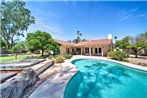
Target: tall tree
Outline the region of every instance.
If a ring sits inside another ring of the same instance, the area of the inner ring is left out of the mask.
[[[12,51],[14,54],[15,52],[15,58],[16,60],[19,52],[20,51],[27,51],[27,48],[25,46],[25,42],[21,41],[23,42],[19,42],[14,45],[13,45],[12,49],[9,50]]]
[[[130,39],[130,45],[128,46],[128,48],[134,51],[135,57],[137,58],[137,55],[138,55],[138,51],[140,51],[141,49],[144,49],[147,48],[147,39],[145,38],[145,36],[147,37],[147,35],[146,35],[147,33],[141,34],[139,36],[136,37],[133,37]],[[145,35],[145,36],[144,36]]]
[[[114,38],[116,43],[117,37],[116,35]]]
[[[114,48],[118,47],[116,45],[117,40],[117,36],[114,36],[115,42]]]
[[[83,34],[79,32],[81,31],[77,31],[77,43],[81,41],[81,38],[80,38],[82,35]]]
[[[16,0],[12,0],[14,1],[2,2],[1,5],[1,10],[0,8],[1,14],[1,31],[0,35],[6,42],[7,46],[9,49],[13,46],[14,42],[14,37],[17,36],[24,36],[24,31],[26,31],[27,30],[29,25],[33,23],[35,23],[35,19],[32,15],[31,17],[31,12],[26,8],[25,7],[25,2],[21,0],[22,1]]]
[[[117,41],[116,42],[115,46],[120,48],[123,49],[127,49],[127,46],[130,45],[130,41],[129,43],[130,38],[131,37],[127,36],[125,37],[121,40]]]
[[[39,31],[37,31],[33,33],[28,33],[27,36],[27,41],[29,48],[31,51],[40,50],[42,51],[42,57],[44,53],[44,51],[48,50],[47,51],[53,50],[51,51],[56,52],[58,51],[58,46],[56,42],[52,39],[51,35],[45,32]]]

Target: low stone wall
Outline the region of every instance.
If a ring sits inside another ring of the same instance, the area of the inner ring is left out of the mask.
[[[21,73],[17,75],[13,78],[12,79],[7,81],[2,84],[0,84],[0,94],[1,92],[0,97],[1,98],[21,98],[22,94],[26,87],[31,86],[29,85],[35,84],[38,78],[38,77],[34,70],[30,68],[26,69],[24,69]]]

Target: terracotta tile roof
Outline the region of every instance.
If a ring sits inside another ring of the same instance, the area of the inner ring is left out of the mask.
[[[80,42],[75,44],[76,43],[69,42],[58,40],[56,40],[57,42],[58,43],[65,46],[84,46],[88,45],[86,46],[97,45],[107,45],[112,43],[112,40],[108,39],[100,39],[98,40],[93,40]]]
[[[77,43],[76,46],[80,46],[89,45],[106,45],[111,44],[112,40],[108,39],[100,39],[98,40],[93,40],[81,42]]]
[[[56,42],[64,46],[74,46],[76,44],[74,43],[65,41],[59,40],[55,40]]]

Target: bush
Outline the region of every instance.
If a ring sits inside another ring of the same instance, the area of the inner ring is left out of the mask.
[[[65,54],[63,55],[65,59],[70,59],[72,56],[72,54]]]
[[[117,60],[122,61],[128,61],[126,60],[129,56],[127,53],[119,51],[110,51],[108,54],[109,57],[113,57],[111,58]]]
[[[62,63],[64,61],[64,57],[63,56],[59,56],[55,58],[55,63]]]

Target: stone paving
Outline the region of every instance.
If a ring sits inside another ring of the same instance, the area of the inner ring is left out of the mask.
[[[42,83],[50,77],[55,74],[61,71],[62,70],[62,66],[58,65],[54,64],[56,65],[53,65],[40,75],[39,76],[40,79],[37,81],[35,85],[33,85],[25,90],[24,94],[23,94],[22,98],[28,98],[33,91],[39,86],[42,84],[40,83]]]
[[[62,65],[62,69],[56,73],[54,74],[50,77],[37,88],[29,97],[30,98],[63,98],[64,94],[64,91],[68,82],[72,77],[78,70],[75,66],[71,64],[71,60],[65,60],[65,62],[60,65],[60,64],[57,65],[61,67]],[[50,67],[49,70],[51,70]]]

